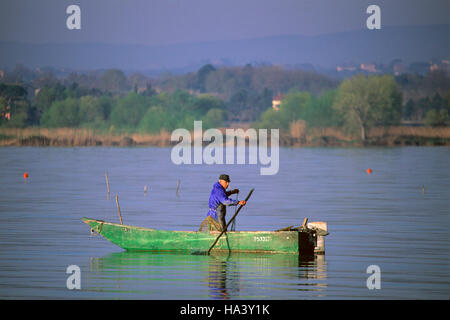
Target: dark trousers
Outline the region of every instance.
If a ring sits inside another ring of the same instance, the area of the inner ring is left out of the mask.
[[[219,222],[222,228],[222,230],[225,230],[226,224],[225,218],[226,214],[226,206],[222,204],[220,204],[217,208],[216,210],[218,222]]]

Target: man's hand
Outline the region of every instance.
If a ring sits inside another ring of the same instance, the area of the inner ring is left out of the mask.
[[[243,206],[247,203],[246,202],[245,200],[241,200],[241,202],[240,200],[238,204]]]

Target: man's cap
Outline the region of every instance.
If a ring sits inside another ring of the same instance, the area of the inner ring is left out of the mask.
[[[226,174],[222,174],[219,176],[219,180],[223,180],[229,182],[230,182],[230,179],[228,175]]]

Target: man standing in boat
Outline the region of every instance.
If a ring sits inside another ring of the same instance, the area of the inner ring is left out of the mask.
[[[219,181],[214,184],[211,193],[209,200],[209,210],[207,216],[210,216],[214,219],[220,223],[222,230],[224,230],[226,226],[225,215],[226,217],[226,206],[245,205],[247,201],[241,200],[241,201],[230,199],[229,196],[239,192],[238,188],[230,191],[226,191],[230,183],[230,179],[228,175],[224,174],[219,176]]]

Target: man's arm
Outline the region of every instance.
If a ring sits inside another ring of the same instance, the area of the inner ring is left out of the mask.
[[[228,197],[233,194],[239,193],[239,189],[234,189],[230,191],[226,191],[226,196]]]
[[[223,191],[218,194],[218,200],[223,204],[229,206],[238,205],[239,203],[239,201],[228,198],[228,195],[226,191],[222,189]]]
[[[223,194],[220,195],[219,200],[222,204],[231,206],[240,205],[245,205],[247,201],[243,200],[239,201],[228,198],[227,192],[224,191]],[[229,192],[237,193],[239,192],[238,188],[233,190]],[[238,192],[235,192],[236,191]]]

